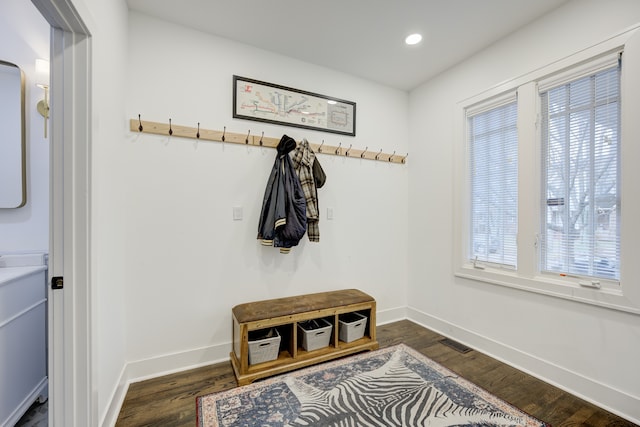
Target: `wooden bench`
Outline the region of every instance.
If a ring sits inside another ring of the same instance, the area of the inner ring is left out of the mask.
[[[378,349],[379,345],[376,339],[376,301],[370,296],[356,289],[349,289],[252,302],[238,305],[232,309],[233,325],[233,350],[230,355],[231,361],[238,385],[245,385],[257,379],[267,377],[362,351]],[[249,332],[267,329],[276,328],[281,338],[277,359],[253,364],[249,364]],[[297,324],[312,319],[325,319],[333,326],[328,346],[307,352],[301,345]],[[350,342],[344,342],[339,339],[339,315],[355,312],[367,317],[367,322],[363,337]]]

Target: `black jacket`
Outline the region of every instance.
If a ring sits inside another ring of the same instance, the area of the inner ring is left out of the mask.
[[[282,253],[288,253],[291,247],[296,246],[304,235],[307,227],[306,208],[306,200],[298,177],[292,164],[288,153],[296,147],[296,141],[284,134],[277,147],[277,155],[267,183],[259,222],[257,238],[261,240],[263,245],[278,247]]]

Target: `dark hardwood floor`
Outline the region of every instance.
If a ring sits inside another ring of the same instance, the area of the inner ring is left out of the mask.
[[[404,343],[515,406],[555,427],[584,426],[638,426],[596,406],[474,350],[463,353],[441,343],[442,336],[407,320],[377,327],[377,335],[381,347]],[[116,427],[161,426],[165,427],[196,426],[196,405],[195,400],[197,396],[226,390],[236,386],[230,361],[132,384],[128,391],[117,421]]]

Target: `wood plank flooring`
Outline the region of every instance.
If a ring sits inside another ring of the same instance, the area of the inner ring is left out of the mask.
[[[443,336],[406,320],[377,327],[377,337],[381,347],[404,343],[515,406],[555,427],[586,426],[629,427],[638,426],[583,400],[474,350],[463,354],[439,342]],[[237,386],[230,362],[226,362],[131,384],[129,388],[115,427],[161,426],[165,427],[196,426],[196,396],[226,390]]]

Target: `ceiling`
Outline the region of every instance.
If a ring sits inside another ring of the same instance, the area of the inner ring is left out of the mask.
[[[275,0],[127,0],[130,9],[168,21],[376,82],[391,87],[408,91],[521,27],[560,6],[568,0]],[[423,36],[422,42],[414,46],[404,45],[404,38],[412,32],[420,32]]]

